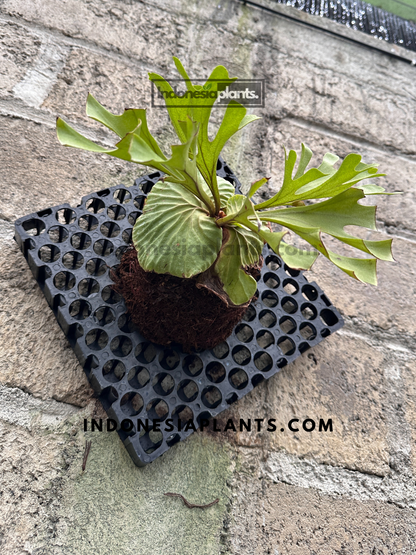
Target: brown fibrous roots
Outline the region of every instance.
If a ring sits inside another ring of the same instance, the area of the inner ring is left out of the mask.
[[[185,352],[189,352],[212,348],[225,340],[231,333],[246,311],[249,303],[239,306],[229,305],[216,293],[200,284],[197,278],[182,278],[170,275],[146,271],[140,265],[135,248],[131,245],[124,253],[116,270],[112,272],[113,288],[124,298],[131,321],[146,339],[161,345],[180,344]],[[257,266],[249,268],[249,273],[255,277],[260,273],[262,258]]]

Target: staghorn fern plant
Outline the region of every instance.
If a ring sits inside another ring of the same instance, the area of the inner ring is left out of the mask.
[[[246,304],[256,292],[256,280],[245,270],[258,262],[265,242],[290,267],[307,271],[320,253],[348,275],[362,282],[376,284],[376,259],[391,261],[391,240],[371,241],[355,237],[344,231],[345,226],[352,225],[375,230],[375,206],[362,206],[357,202],[369,195],[385,193],[383,188],[374,184],[361,185],[364,179],[381,177],[376,165],[362,163],[359,154],[348,154],[339,166],[335,167],[339,158],[333,154],[327,153],[318,167],[307,169],[312,157],[312,151],[303,144],[298,163],[296,151],[285,152],[285,167],[282,187],[272,198],[258,204],[253,204],[252,197],[269,179],[265,177],[253,183],[246,195],[236,194],[232,185],[216,175],[218,157],[227,141],[242,128],[260,118],[246,114],[245,106],[230,100],[215,138],[209,140],[208,125],[213,105],[219,93],[234,81],[223,66],[215,67],[204,86],[193,85],[180,61],[173,59],[190,95],[176,95],[168,81],[156,74],[150,72],[149,77],[163,95],[170,118],[181,144],[171,146],[170,158],[165,155],[148,129],[145,109],[129,109],[119,116],[111,114],[89,94],[87,104],[87,115],[115,132],[122,139],[111,149],[103,148],[81,135],[61,119],[57,119],[57,134],[62,144],[112,156],[154,168],[165,174],[148,195],[142,215],[133,228],[133,241],[143,270],[186,278],[200,275],[206,287],[215,289],[214,282],[220,280],[222,290],[220,294],[230,307]],[[326,234],[367,254],[367,258],[346,257],[333,252],[324,245],[322,234]],[[289,229],[311,245],[312,249],[304,250],[288,244],[282,239]],[[269,223],[283,225],[283,231],[272,231]]]

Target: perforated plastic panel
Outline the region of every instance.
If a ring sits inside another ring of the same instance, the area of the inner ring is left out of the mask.
[[[301,272],[290,269],[266,246],[264,252],[265,262],[258,283],[259,299],[250,305],[243,320],[226,341],[212,350],[189,355],[178,347],[164,348],[148,342],[130,324],[124,301],[112,289],[109,268],[116,266],[131,240],[132,226],[140,215],[146,195],[160,176],[159,172],[137,179],[132,187],[118,186],[85,196],[79,206],[73,208],[66,204],[47,209],[21,218],[15,224],[15,238],[58,321],[109,416],[117,422],[118,432],[135,463],[140,466],[151,462],[174,444],[192,433],[192,428],[185,430],[187,421],[191,419],[197,428],[201,419],[215,416],[243,396],[264,379],[273,375],[304,352],[344,325],[341,316],[316,284],[308,282]],[[239,182],[227,165],[220,160],[218,174],[230,180],[239,192]],[[136,430],[137,420],[162,421],[159,431]],[[130,419],[136,427],[127,433],[120,428],[124,419],[126,429]],[[173,431],[165,431],[171,418]]]

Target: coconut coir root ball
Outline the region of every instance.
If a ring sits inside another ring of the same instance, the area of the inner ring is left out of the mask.
[[[185,279],[170,275],[146,271],[140,266],[135,248],[131,245],[125,252],[116,271],[112,273],[114,288],[124,299],[132,322],[147,340],[164,346],[178,342],[186,353],[196,350],[211,349],[229,337],[237,323],[242,319],[249,303],[240,307],[229,306],[216,294],[204,287],[197,287],[197,280],[193,278]],[[255,277],[259,274],[259,266],[250,268],[249,273]]]

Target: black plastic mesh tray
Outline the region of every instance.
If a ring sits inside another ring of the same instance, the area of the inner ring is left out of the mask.
[[[192,428],[184,429],[191,418],[197,428],[201,419],[215,416],[243,396],[264,379],[273,375],[304,352],[341,327],[343,323],[341,316],[316,284],[308,282],[301,272],[290,269],[266,246],[263,253],[265,261],[258,284],[259,299],[250,305],[242,322],[237,325],[228,340],[214,349],[188,355],[178,347],[164,348],[146,341],[140,333],[130,325],[124,301],[112,289],[109,268],[116,266],[131,240],[133,225],[141,213],[146,195],[161,175],[157,172],[137,179],[132,187],[118,186],[87,195],[76,208],[65,204],[34,213],[17,220],[15,224],[15,238],[58,321],[110,418],[118,422],[119,434],[136,465],[141,466],[154,460],[174,444],[192,433]],[[136,426],[138,418],[145,424],[146,418],[151,422],[156,419],[163,421],[172,419],[173,431],[165,431],[166,423],[160,426],[161,431],[141,430],[122,431],[121,422],[127,429],[130,419]],[[239,192],[240,185],[236,177],[226,164],[220,160],[218,174],[232,182]]]

